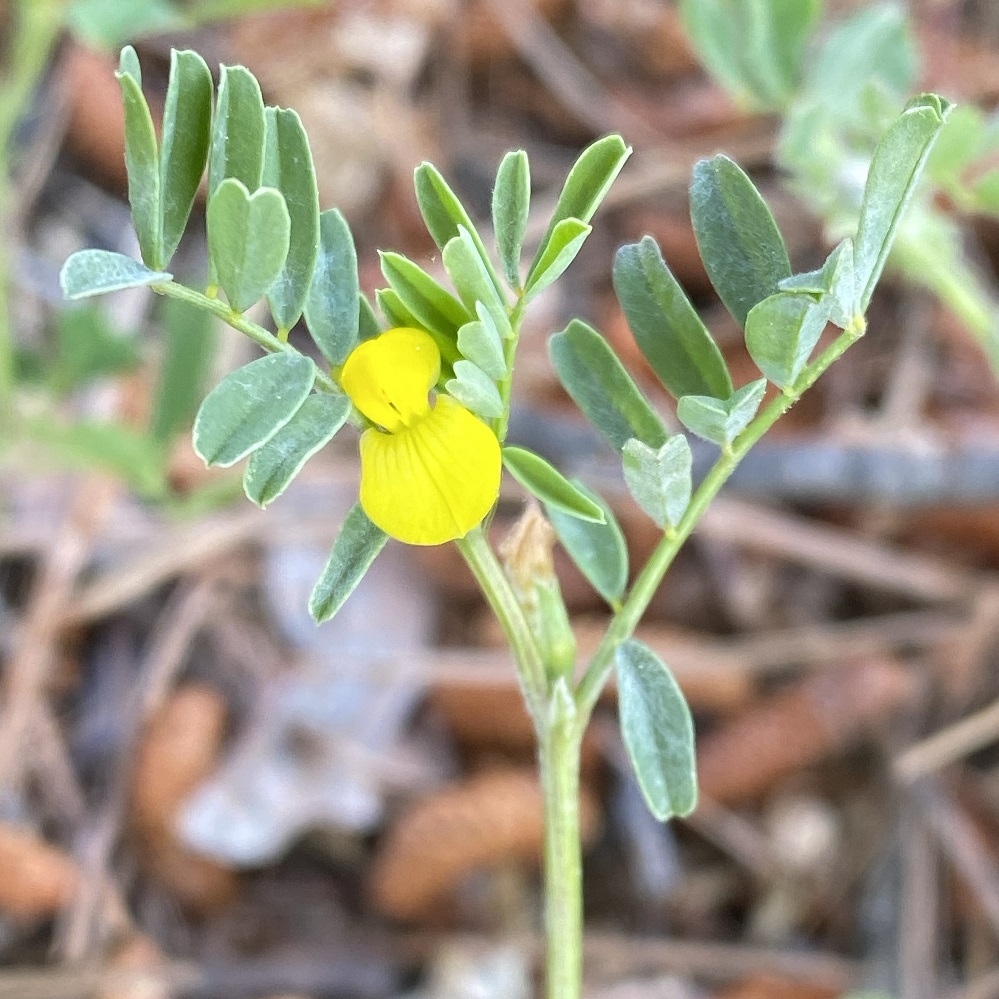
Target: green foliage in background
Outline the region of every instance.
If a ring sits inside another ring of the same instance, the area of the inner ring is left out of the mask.
[[[918,75],[918,60],[910,26],[901,3],[866,4],[850,17],[831,25],[820,22],[820,0],[680,0],[683,24],[706,68],[738,103],[750,110],[777,114],[782,118],[776,158],[794,192],[824,221],[828,238],[835,243],[855,230],[863,207],[865,183],[878,142],[911,93]],[[961,213],[999,217],[999,169],[993,164],[999,147],[999,118],[968,104],[952,113],[928,162],[925,177],[909,206],[886,264],[896,273],[937,295],[977,339],[999,376],[999,298],[965,252],[960,219],[940,206],[947,200]]]

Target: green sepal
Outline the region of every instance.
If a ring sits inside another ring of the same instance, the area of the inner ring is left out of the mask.
[[[207,236],[210,259],[219,284],[225,293],[230,306],[235,313],[243,313],[264,295],[280,274],[288,253],[290,230],[290,219],[284,198],[277,189],[266,187],[260,188],[251,194],[239,179],[228,178],[220,184],[207,208]]]
[[[320,215],[320,238],[314,273],[304,305],[304,317],[312,338],[328,362],[335,366],[342,365],[348,355],[359,341],[360,293],[357,256],[354,241],[347,221],[337,209],[329,209]]]
[[[677,412],[678,419],[689,430],[700,437],[717,444],[723,448],[728,448],[755,416],[763,399],[767,384],[766,379],[758,379],[739,389],[726,399],[722,399],[705,396],[684,396],[678,401]]]
[[[521,447],[505,446],[502,452],[504,465],[519,483],[548,507],[556,509],[581,520],[602,524],[604,520],[603,508],[583,492],[539,455]]]
[[[525,287],[530,286],[540,263],[544,258],[556,228],[562,220],[575,219],[588,224],[631,153],[631,149],[619,135],[608,135],[596,141],[582,151],[567,177],[555,207],[546,232],[539,245],[525,282]]]
[[[607,342],[596,330],[579,320],[573,320],[563,331],[552,336],[549,341],[549,352],[562,385],[596,429],[619,451],[630,438],[637,438],[656,448],[666,442],[667,432],[661,421]]]
[[[531,183],[528,156],[524,150],[507,152],[498,168],[491,204],[493,225],[497,248],[505,276],[511,288],[517,290],[521,288],[520,260],[529,214],[531,191]]]
[[[582,520],[551,506],[546,506],[546,514],[560,542],[574,563],[603,599],[613,606],[622,599],[628,579],[628,551],[623,532],[608,504],[600,496],[576,479],[570,479],[571,484],[581,493],[601,508],[604,515],[604,523]]]
[[[171,259],[184,233],[208,160],[211,139],[213,82],[210,70],[200,55],[190,50],[173,50],[163,120],[161,163],[161,221],[162,259],[164,265]]]
[[[290,220],[289,245],[283,268],[266,295],[274,319],[280,330],[290,330],[301,316],[315,268],[320,236],[320,214],[318,188],[311,151],[306,133],[298,114],[293,109],[265,108],[265,144],[262,184],[279,190],[284,197]]]
[[[776,292],[780,281],[791,276],[791,268],[785,244],[771,213],[751,180],[732,160],[721,154],[695,164],[690,192],[691,219],[700,253],[709,277],[719,296],[740,327],[744,327],[749,310],[759,302]]]
[[[319,625],[333,617],[354,590],[388,540],[388,536],[379,528],[371,522],[358,503],[353,506],[346,516],[335,540],[328,560],[310,596],[308,611]]]
[[[85,249],[74,253],[66,260],[60,272],[60,285],[66,299],[75,300],[129,288],[167,283],[173,280],[172,274],[151,269],[130,257],[111,251],[96,249]]]
[[[622,450],[623,473],[628,490],[644,512],[662,529],[678,525],[689,505],[692,488],[692,453],[686,437],[680,433],[669,438],[659,449],[652,448],[637,439],[628,440]]]
[[[697,803],[696,759],[693,721],[685,698],[670,670],[650,648],[633,639],[622,643],[615,652],[620,720],[623,739],[647,804],[653,815],[660,821],[691,814]]]
[[[283,493],[311,457],[329,442],[347,421],[352,407],[347,396],[324,393],[314,393],[309,395],[287,423],[250,455],[243,477],[244,491],[248,498],[263,508]]]
[[[685,395],[708,395],[724,398],[731,394],[733,387],[725,361],[717,345],[664,260],[653,237],[646,236],[638,243],[622,246],[616,253],[613,274],[614,287],[637,345],[669,393],[677,399]]]
[[[203,401],[195,419],[193,438],[195,451],[209,465],[230,466],[265,443],[292,419],[311,391],[317,368],[309,358],[293,352],[280,352],[259,358],[227,375]]]

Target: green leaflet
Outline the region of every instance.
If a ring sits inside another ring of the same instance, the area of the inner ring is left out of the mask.
[[[331,365],[341,365],[359,340],[360,296],[357,255],[352,235],[346,220],[336,208],[322,213],[320,217],[320,239],[314,275],[309,288],[304,307],[305,320],[312,338]]]
[[[639,243],[622,246],[616,254],[613,275],[615,290],[638,346],[666,389],[677,399],[685,395],[709,395],[726,398],[732,391],[731,377],[720,351],[681,287],[667,266],[655,241],[647,235]]]
[[[935,95],[923,95],[912,100],[880,141],[875,151],[867,178],[854,247],[854,263],[860,309],[865,310],[885,264],[903,213],[913,194],[932,145],[949,112],[950,104]]]
[[[780,281],[792,275],[786,247],[773,218],[761,196],[746,174],[731,160],[721,154],[695,164],[690,193],[691,218],[700,253],[711,281],[723,302],[740,326],[744,327],[749,310],[760,301],[777,291]]]
[[[759,369],[769,380],[783,389],[790,389],[805,366],[829,319],[828,305],[824,297],[817,298],[807,293],[779,292],[760,303],[751,310],[746,325],[746,343],[748,351]]]
[[[357,586],[376,557],[388,540],[388,536],[370,521],[358,502],[347,514],[332,548],[330,556],[312,592],[309,603],[309,610],[318,625],[333,617]]]
[[[288,249],[283,268],[266,295],[279,330],[290,330],[301,316],[314,271],[319,244],[320,218],[318,190],[312,156],[305,130],[297,113],[289,109],[267,108],[265,112],[265,148],[262,183],[279,190],[283,196],[288,210],[290,225]]]
[[[682,424],[694,434],[727,449],[754,418],[766,391],[767,379],[759,379],[742,387],[725,400],[706,396],[684,396],[678,401],[677,415]]]
[[[254,76],[244,66],[221,66],[216,111],[213,127],[209,164],[208,196],[210,200],[223,180],[230,177],[239,179],[251,193],[261,185],[265,140],[265,111],[259,84]]]
[[[560,542],[585,577],[608,603],[613,605],[623,597],[628,577],[628,551],[623,533],[609,506],[601,497],[578,480],[572,479],[571,483],[577,490],[601,508],[604,514],[604,523],[583,520],[551,506],[546,506],[546,514]]]
[[[416,321],[408,324],[418,326],[432,335],[440,350],[443,363],[452,366],[459,357],[457,342],[458,329],[473,318],[465,307],[419,266],[401,254],[390,252],[380,252],[382,273],[400,302]]]
[[[574,485],[540,456],[521,447],[507,446],[503,448],[503,464],[522,486],[548,506],[582,520],[603,523],[604,515],[602,507]]]
[[[609,135],[597,140],[582,151],[567,177],[545,234],[540,243],[528,274],[525,286],[530,286],[540,263],[544,258],[557,226],[564,220],[575,219],[588,224],[632,151],[619,135]]]
[[[622,450],[623,471],[627,487],[638,504],[661,529],[678,525],[689,504],[692,487],[691,477],[692,455],[688,441],[681,433],[668,439],[659,449],[655,449],[636,439],[628,440]]]
[[[528,302],[561,276],[578,254],[593,227],[575,218],[568,218],[562,220],[554,226],[544,250],[537,258],[525,286],[524,300]]]
[[[230,466],[265,443],[292,419],[311,391],[316,372],[315,365],[308,357],[292,352],[280,352],[259,358],[227,375],[204,400],[196,416],[193,436],[195,450],[208,465]]]
[[[211,131],[213,82],[211,74],[202,57],[195,52],[173,50],[163,123],[161,162],[161,218],[162,259],[165,264],[171,259],[184,232],[208,159]]]
[[[133,48],[129,46],[122,51],[119,70],[116,75],[122,93],[125,123],[125,156],[128,179],[128,192],[133,223],[139,243],[143,261],[151,270],[160,271],[165,265],[162,245],[161,184],[158,145],[152,118],[138,79],[133,74],[139,64]]]
[[[593,328],[578,320],[572,320],[565,330],[551,337],[549,341],[549,352],[562,385],[596,429],[601,432],[616,449],[621,450],[629,439],[636,438],[658,448],[666,441],[667,433],[661,421],[603,337]]]
[[[264,444],[250,455],[243,478],[244,490],[250,500],[263,507],[281,495],[310,458],[330,441],[346,422],[351,410],[350,400],[346,396],[324,393],[314,393],[308,396],[289,421]]]
[[[485,420],[494,419],[502,416],[504,409],[502,398],[493,380],[477,365],[469,360],[462,359],[455,362],[454,369],[455,377],[447,381],[445,387],[446,392],[479,417]]]
[[[652,814],[661,821],[690,814],[697,804],[696,765],[693,722],[685,699],[671,672],[652,650],[638,641],[628,639],[618,647],[615,657],[618,685],[619,711],[622,735],[641,789]]]
[[[280,192],[273,188],[260,188],[251,195],[239,180],[230,177],[220,184],[207,209],[207,234],[210,259],[220,284],[233,311],[242,313],[261,298],[274,283],[281,271],[288,252],[290,225],[288,210]]]
[[[502,160],[498,169],[492,199],[492,218],[497,248],[505,276],[511,288],[516,290],[521,287],[520,260],[529,214],[531,191],[530,171],[527,153],[521,150],[508,152]]]
[[[60,273],[60,284],[65,297],[74,300],[129,288],[169,282],[173,280],[172,275],[162,271],[153,270],[127,256],[110,251],[95,249],[85,249],[74,253],[65,261]]]
[[[415,170],[414,179],[417,201],[429,233],[442,251],[449,241],[459,235],[459,227],[464,228],[470,235],[479,257],[489,274],[497,296],[503,297],[502,285],[494,270],[482,241],[466,211],[439,171],[430,162],[424,162]]]

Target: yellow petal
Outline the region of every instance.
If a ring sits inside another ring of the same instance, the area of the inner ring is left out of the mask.
[[[394,434],[367,429],[360,440],[361,468],[360,502],[368,517],[389,535],[408,544],[433,545],[460,538],[482,521],[497,499],[501,473],[501,453],[497,438],[490,428],[451,397],[441,396],[425,416]]]
[[[341,371],[341,384],[353,403],[368,419],[390,431],[395,431],[421,417],[429,411],[428,393],[440,377],[440,353],[432,338],[425,331],[412,328],[394,328],[362,343],[350,353]]]

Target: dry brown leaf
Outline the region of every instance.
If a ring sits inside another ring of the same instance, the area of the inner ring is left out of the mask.
[[[0,822],[0,912],[16,920],[29,920],[49,917],[57,913],[71,901],[79,881],[79,869],[72,858],[34,833],[7,823]]]
[[[132,788],[132,811],[133,823],[142,843],[144,857],[155,877],[186,906],[201,911],[216,909],[229,900],[236,888],[236,876],[230,868],[192,851],[181,842],[175,830],[175,821],[181,804],[215,769],[223,736],[227,707],[220,693],[205,685],[191,683],[179,688],[149,723],[138,748]]]
[[[373,866],[371,894],[375,907],[386,915],[399,920],[417,920],[472,872],[514,862],[535,864],[541,859],[543,844],[542,797],[537,775],[528,768],[496,769],[451,785],[419,801],[402,813],[381,844]],[[593,795],[584,789],[580,798],[583,842],[592,841],[599,824],[599,807]]]

